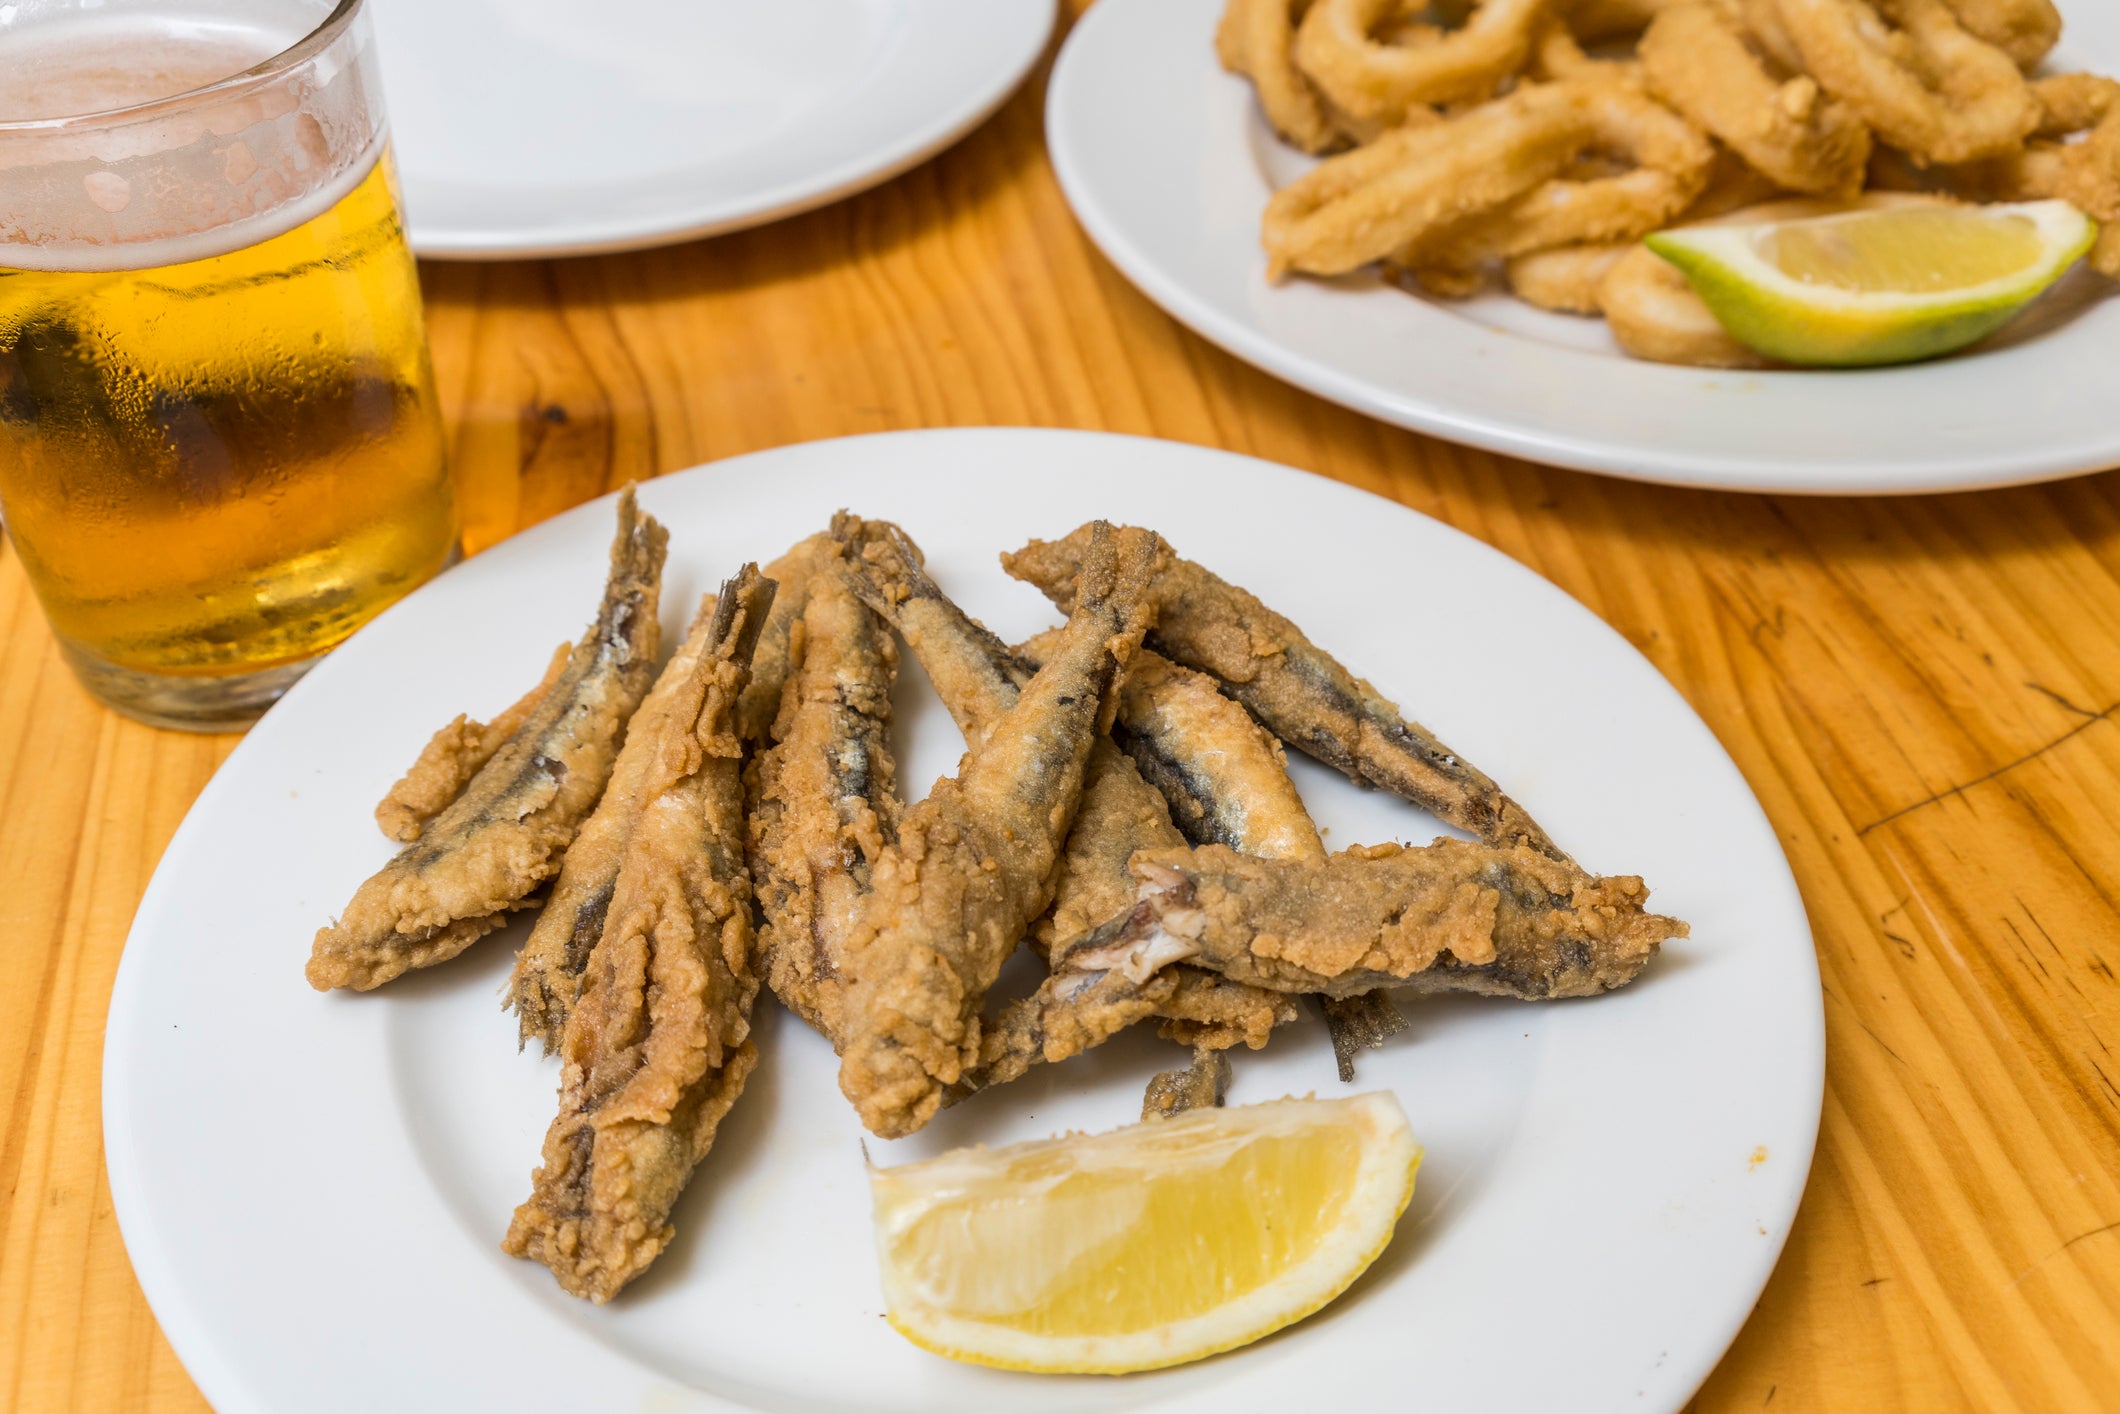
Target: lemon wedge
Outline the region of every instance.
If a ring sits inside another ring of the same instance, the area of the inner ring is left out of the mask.
[[[871,1170],[874,1218],[888,1319],[906,1338],[935,1353],[971,1363],[1046,1373],[1118,1373],[1183,1363],[1250,1343],[1311,1314],[1340,1294],[1382,1252],[1412,1194],[1421,1151],[1395,1098],[1382,1091],[1339,1100],[1298,1099],[1181,1114],[1095,1135],[1074,1135],[991,1150],[974,1147],[896,1168]]]
[[[1995,331],[2057,279],[2094,243],[2098,226],[2069,203],[2056,200],[1992,206],[1918,205],[1864,209],[1791,221],[1688,227],[1648,236],[1649,247],[1679,268],[1731,335],[1758,352],[1793,365],[1858,366],[1909,362],[1958,350]]]

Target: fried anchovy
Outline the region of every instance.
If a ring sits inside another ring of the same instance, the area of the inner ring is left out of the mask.
[[[556,1048],[592,949],[603,933],[614,888],[630,837],[651,797],[664,716],[685,689],[707,641],[717,604],[707,595],[682,644],[665,667],[635,715],[602,797],[567,852],[551,894],[518,958],[508,985],[505,1004],[517,1012],[521,1043],[538,1038],[547,1054]],[[759,708],[760,666],[772,679],[775,698],[785,673],[793,625],[786,611],[792,599],[797,619],[816,559],[832,549],[829,537],[821,534],[800,543],[768,568],[766,576],[780,586],[759,633],[751,680],[737,709],[739,733],[747,743],[762,741],[765,727],[754,725]],[[762,709],[768,725],[774,703]]]
[[[940,1105],[942,1090],[979,1056],[979,1009],[1002,964],[1052,899],[1092,746],[1110,719],[1114,684],[1148,624],[1147,586],[1164,553],[1153,532],[1096,530],[1084,558],[1078,603],[1057,652],[967,753],[955,778],[946,778],[904,816],[898,844],[885,849],[873,869],[871,898],[850,947],[849,1037],[842,1054],[841,1086],[871,1132],[893,1137],[919,1129]]]
[[[1158,615],[1149,645],[1168,658],[1210,675],[1280,739],[1345,773],[1352,780],[1392,792],[1498,848],[1523,843],[1559,862],[1569,859],[1525,810],[1482,774],[1306,637],[1298,627],[1245,591],[1227,583],[1195,563],[1174,557],[1157,583]],[[1079,529],[1058,542],[1034,541],[1001,561],[1009,573],[1034,585],[1064,610],[1072,600],[1086,535]]]
[[[834,519],[834,532],[846,547],[845,572],[849,588],[892,625],[926,671],[939,696],[969,745],[977,745],[1017,701],[1021,688],[1035,676],[1038,665],[1021,656],[961,608],[926,574],[920,549],[902,529],[890,522],[862,519],[843,512]]]
[[[1425,847],[1361,846],[1314,863],[1254,859],[1221,846],[1143,854],[1133,864],[1143,886],[1141,904],[1112,930],[1053,960],[1055,974],[1145,982],[1173,963],[1186,962],[1249,984],[1282,991],[1349,996],[1387,986],[1423,992],[1466,992],[1538,1000],[1595,995],[1633,981],[1666,939],[1686,935],[1685,923],[1645,912],[1648,891],[1637,877],[1595,877],[1521,845],[1507,850],[1446,838]]]
[[[968,743],[980,743],[1038,670],[1039,663],[1016,651],[963,611],[925,572],[917,546],[895,525],[842,515],[834,529],[848,544],[848,584],[896,628],[923,667]],[[1127,865],[1133,853],[1182,843],[1163,801],[1108,740],[1100,737],[1092,746],[1084,777],[1082,799],[1066,842],[1052,909],[1034,924],[1033,941],[1042,951],[1085,934],[1134,900],[1135,884]],[[1043,639],[1047,654],[1061,629]]]
[[[589,956],[602,935],[626,848],[646,806],[654,797],[661,774],[658,760],[673,714],[688,710],[687,695],[713,628],[717,605],[711,594],[704,599],[685,638],[635,713],[603,794],[566,853],[548,899],[514,964],[503,1002],[517,1013],[520,1046],[536,1039],[548,1055],[558,1048],[564,1024],[580,991]]]
[[[572,655],[572,643],[558,645],[539,683],[489,723],[480,723],[461,713],[437,732],[424,746],[412,767],[396,782],[374,810],[376,821],[388,839],[407,844],[419,839],[426,822],[446,808],[478,772],[519,729],[563,673]]]
[[[620,499],[618,533],[611,552],[611,571],[597,620],[572,650],[564,671],[513,735],[415,841],[360,887],[338,921],[317,933],[306,976],[317,989],[375,987],[411,969],[445,961],[497,927],[559,868],[561,856],[604,791],[628,721],[648,688],[658,647],[658,597],[667,536],[661,525],[638,512],[630,486]]]
[[[606,927],[591,956],[583,988],[562,1032],[560,1106],[545,1141],[531,1196],[516,1210],[503,1249],[546,1264],[567,1292],[604,1303],[648,1266],[673,1237],[672,1209],[758,1060],[748,1021],[759,983],[753,964],[750,887],[743,857],[742,742],[737,730],[738,701],[775,587],[751,565],[723,587],[700,654],[672,712],[661,720],[651,797],[628,841]]]
[[[765,980],[781,1001],[837,1046],[843,1044],[845,949],[870,886],[872,866],[885,846],[895,841],[900,812],[888,739],[898,649],[884,620],[855,596],[835,572],[813,576],[769,750],[759,762],[748,792],[752,799],[747,850],[761,917],[760,950]]]
[[[1194,1109],[1219,1107],[1223,1105],[1232,1076],[1231,1066],[1224,1051],[1203,1046],[1196,1048],[1189,1066],[1160,1072],[1149,1081],[1140,1117],[1144,1120],[1163,1118]]]
[[[1144,649],[1130,662],[1113,725],[1113,737],[1165,798],[1180,829],[1193,841],[1224,843],[1241,852],[1279,859],[1320,860],[1326,855],[1317,831],[1287,773],[1277,742],[1205,678]],[[1051,978],[1031,996],[1003,1008],[982,1044],[981,1064],[953,1090],[951,1099],[1019,1076],[1032,1064],[1061,1060],[1094,1046],[1151,1013],[1162,1017],[1165,1037],[1199,1048],[1262,1047],[1273,1029],[1299,1014],[1292,998],[1181,965],[1153,995],[1123,986],[1081,989],[1073,979]],[[1160,847],[1144,841],[1101,867],[1108,882],[1094,894],[1096,910],[1069,920],[1059,944],[1066,947],[1133,907],[1136,889],[1129,865],[1132,853]],[[1037,661],[1047,649],[1043,635],[1018,651]],[[1155,1091],[1165,1103],[1187,1092]]]

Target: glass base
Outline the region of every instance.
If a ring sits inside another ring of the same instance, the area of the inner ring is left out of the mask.
[[[197,732],[241,731],[251,725],[319,660],[314,658],[238,675],[205,677],[150,674],[114,665],[89,654],[59,638],[60,651],[85,688],[100,702],[131,718],[156,727]]]

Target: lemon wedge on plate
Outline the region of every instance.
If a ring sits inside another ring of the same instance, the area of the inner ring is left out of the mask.
[[[1766,356],[1800,366],[1858,366],[1910,362],[1968,346],[2000,327],[2063,274],[2096,240],[2097,224],[2063,200],[2008,205],[1966,206],[1931,204],[1862,209],[1792,221],[1681,228],[1650,235],[1646,244],[1680,270],[1732,336]]]
[[[1421,1151],[1394,1096],[1381,1092],[1335,1100],[1298,1099],[1183,1114],[1105,1133],[953,1152],[926,1161],[870,1172],[887,1319],[916,1345],[953,1359],[1019,1370],[1055,1373],[1116,1373],[1174,1365],[1244,1345],[1311,1314],[1345,1290],[1385,1247],[1413,1191]]]

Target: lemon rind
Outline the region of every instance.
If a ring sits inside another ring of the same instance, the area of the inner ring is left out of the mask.
[[[2050,256],[2019,271],[1976,285],[1925,294],[1881,292],[1834,291],[1796,279],[1761,257],[1752,243],[1758,232],[1780,223],[1742,224],[1681,228],[1655,233],[1646,239],[1667,260],[1680,253],[1715,267],[1717,275],[1757,289],[1761,298],[1779,299],[1803,308],[1807,314],[1848,316],[1851,322],[1962,309],[1970,310],[2034,295],[2060,275],[2096,241],[2098,224],[2068,202],[2057,199],[1977,208],[1984,215],[2022,215],[2035,223]],[[1855,219],[1864,213],[1811,218],[1823,222]]]

